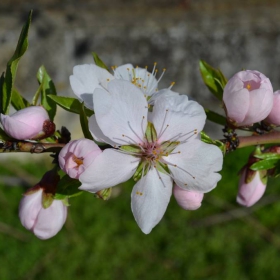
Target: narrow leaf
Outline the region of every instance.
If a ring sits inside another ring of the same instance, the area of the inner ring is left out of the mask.
[[[226,118],[223,116],[208,109],[204,109],[207,116],[207,119],[210,121],[224,126],[225,124],[226,126]]]
[[[216,146],[222,151],[223,155],[227,154],[226,153],[226,147],[224,143],[222,141],[216,140],[211,139],[210,136],[209,136],[203,131],[201,131],[200,134],[201,138],[201,142],[202,141],[208,144],[212,144]]]
[[[4,83],[2,85],[0,107],[0,112],[6,114],[10,113],[9,112],[9,108],[12,98],[12,91],[14,82],[16,77],[16,73],[19,61],[26,51],[28,47],[28,33],[31,22],[32,15],[32,11],[30,11],[28,18],[22,29],[18,42],[16,49],[13,55],[7,64]]]
[[[109,70],[109,69],[106,65],[99,57],[95,52],[92,52],[92,54],[94,61],[96,65],[107,70],[108,72]]]
[[[88,121],[85,111],[84,103],[81,103],[80,106],[80,122],[84,136],[84,137],[88,139],[93,140],[93,138],[89,130],[88,123]]]
[[[80,114],[81,104],[81,103],[78,99],[67,97],[52,95],[48,95],[47,97],[51,99],[58,105],[67,111],[78,114]],[[87,116],[89,117],[95,113],[91,110],[85,107],[85,109],[84,107]]]
[[[12,98],[11,102],[13,106],[16,110],[20,110],[30,106],[29,102],[23,97],[20,94],[15,88],[13,88],[12,93]]]
[[[250,166],[250,169],[257,171],[258,170],[266,170],[274,168],[278,161],[279,160],[271,159],[272,160],[265,159],[267,160],[262,160],[255,163]]]
[[[274,153],[265,153],[261,154],[254,154],[254,157],[262,159],[267,159],[271,160],[275,159],[277,159],[275,160],[280,159],[280,154]]]
[[[202,59],[200,62],[200,70],[202,78],[205,84],[212,93],[220,100],[222,100],[223,93],[223,89],[227,82],[227,80],[219,69],[216,69],[211,66],[204,61]]]
[[[41,86],[41,103],[47,111],[51,120],[53,121],[56,113],[56,103],[52,100],[47,98],[48,95],[57,95],[56,90],[56,89],[52,80],[48,74],[44,66],[41,66],[38,71],[37,73],[37,77],[38,81]]]

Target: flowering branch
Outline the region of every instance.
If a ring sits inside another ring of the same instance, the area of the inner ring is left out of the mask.
[[[239,138],[239,143],[238,148],[242,148],[250,146],[258,145],[263,144],[279,144],[280,142],[280,132],[276,131],[263,135],[244,136],[240,137]]]
[[[54,152],[58,152],[66,145],[63,143],[37,143],[25,141],[7,141],[4,143],[0,143],[0,153],[19,152],[37,153]]]

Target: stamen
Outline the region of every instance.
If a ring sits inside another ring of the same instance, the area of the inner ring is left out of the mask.
[[[131,126],[129,120],[128,123],[129,127],[136,136],[142,143],[143,144],[144,143],[142,139],[140,137],[133,129]],[[143,122],[143,117],[142,120]],[[143,128],[142,129],[143,131]],[[143,134],[144,136],[144,133]]]
[[[159,83],[163,76],[166,70],[166,68],[163,68],[162,74],[161,75],[158,80],[158,84]]]
[[[166,120],[167,114],[169,110],[167,108],[165,114],[161,129],[160,130],[158,138],[159,139],[163,134],[169,126],[170,125],[166,125],[165,129],[163,130],[164,125]]]
[[[171,89],[175,84],[175,82],[172,82],[169,88],[167,89]]]
[[[180,138],[181,138],[193,132],[194,133],[185,139],[180,141],[181,143],[185,143],[188,142],[189,139],[198,134],[198,132],[196,128],[195,130],[180,136]]]
[[[168,165],[170,165],[183,171],[193,178],[194,180],[195,178],[191,173],[175,164],[171,163],[164,159],[164,160],[161,161],[165,163]]]
[[[156,68],[157,62],[154,62],[154,67],[153,68],[152,75],[154,75]]]

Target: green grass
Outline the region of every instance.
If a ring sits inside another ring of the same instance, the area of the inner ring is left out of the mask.
[[[42,280],[71,279],[96,279],[100,280],[139,279],[151,280],[164,279],[208,279],[238,280],[253,279],[279,279],[280,239],[280,204],[277,200],[279,184],[271,180],[265,196],[253,209],[251,214],[235,203],[238,179],[237,172],[245,163],[250,150],[242,149],[226,157],[222,180],[214,191],[206,195],[202,207],[196,211],[185,211],[178,206],[173,197],[162,220],[149,235],[143,234],[137,226],[130,209],[130,195],[131,189],[127,187],[119,188],[116,196],[105,202],[94,198],[92,194],[86,193],[78,197],[71,199],[67,222],[61,232],[52,239],[44,241],[39,240],[21,226],[17,214],[19,201],[24,190],[20,181],[12,187],[7,184],[7,175],[25,178],[24,184],[34,184],[50,166],[50,160],[22,163],[12,162],[0,162],[0,279],[38,279]]]

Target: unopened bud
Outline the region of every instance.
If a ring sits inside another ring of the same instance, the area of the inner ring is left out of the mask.
[[[45,138],[52,135],[55,131],[55,127],[54,123],[50,121],[47,111],[41,106],[31,106],[18,111],[10,116],[1,114],[1,122],[6,133],[11,137],[18,140],[33,139],[40,139]]]
[[[247,168],[244,168],[241,175],[239,183],[239,189],[237,197],[237,202],[242,205],[248,207],[249,207],[255,204],[263,195],[266,189],[267,173],[266,171],[253,171]]]
[[[52,237],[58,233],[64,224],[66,220],[67,214],[67,207],[63,200],[57,200],[53,198],[55,191],[56,186],[59,180],[59,176],[55,170],[51,170],[45,174],[40,182],[26,192],[20,203],[19,210],[19,215],[22,225],[27,229],[33,232],[38,238],[43,239],[47,239]]]
[[[102,153],[101,149],[96,145],[94,141],[88,139],[82,138],[84,139],[75,140],[70,142],[66,145],[62,149],[59,154],[59,163],[62,170],[69,175],[69,177],[77,179],[94,160],[98,155]]]
[[[202,200],[203,200],[204,194],[200,192],[190,191],[185,190],[175,185],[173,189],[173,193],[176,200],[180,207],[181,206],[183,209],[188,210],[195,210],[199,208],[200,208]]]
[[[259,72],[250,70],[244,70],[246,71],[241,71],[236,74],[229,80],[224,89],[223,97],[224,105],[225,103],[227,117],[229,122],[236,126],[247,126],[265,119],[271,111],[273,103],[273,89],[270,80],[266,76]]]

